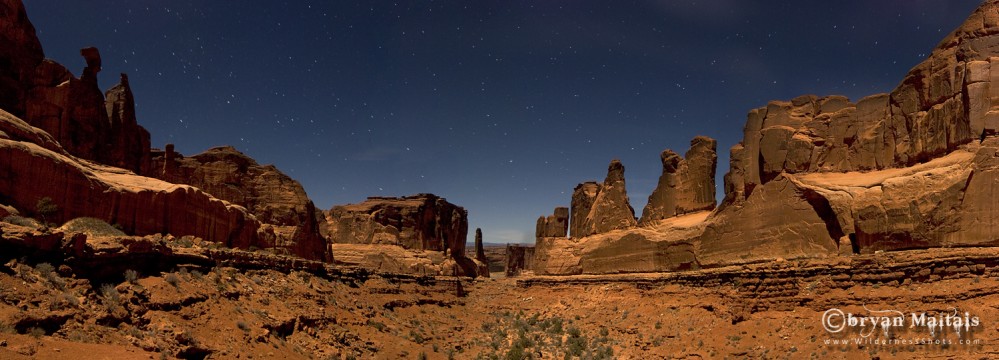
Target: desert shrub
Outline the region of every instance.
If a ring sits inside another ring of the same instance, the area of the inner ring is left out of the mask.
[[[42,217],[42,223],[48,223],[48,218],[53,218],[58,211],[58,207],[53,200],[49,197],[42,197],[37,201],[35,210],[38,215]]]
[[[567,357],[571,356],[575,356],[579,357],[586,351],[587,347],[587,339],[582,335],[580,329],[573,327],[568,330],[569,336],[566,342],[567,347],[566,352]]]
[[[43,226],[36,220],[30,218],[14,215],[5,216],[2,221],[6,223],[21,226],[38,229]]]
[[[120,294],[114,286],[110,284],[103,284],[100,289],[102,302],[109,311],[114,309],[121,303]]]
[[[421,333],[414,330],[410,330],[410,334],[409,334],[412,341],[417,343],[418,344],[422,344],[428,340],[421,334]]]
[[[245,332],[248,332],[250,329],[248,325],[248,324],[243,321],[238,321],[237,323],[237,327],[241,330]]]
[[[129,269],[124,272],[124,277],[127,282],[132,284],[136,284],[138,279],[138,274],[135,270]]]
[[[45,330],[39,327],[33,327],[29,329],[28,330],[28,334],[33,337],[38,338],[46,334]]]
[[[421,352],[417,357],[418,360],[427,360],[427,354],[425,352]]]
[[[511,360],[521,360],[526,358],[525,351],[524,347],[518,342],[509,349],[504,359]]]
[[[80,217],[66,222],[58,229],[69,234],[76,233],[84,233],[90,236],[98,237],[121,236],[127,235],[122,231],[114,227],[103,220],[90,217]]]
[[[173,273],[169,273],[165,275],[164,280],[169,284],[175,287],[178,287],[180,281],[180,277],[177,274]]]
[[[371,326],[380,331],[381,331],[385,328],[385,324],[380,322],[378,322],[371,319],[367,320],[367,326]]]
[[[51,264],[47,263],[40,263],[35,266],[35,269],[42,277],[47,278],[53,273],[55,269]]]

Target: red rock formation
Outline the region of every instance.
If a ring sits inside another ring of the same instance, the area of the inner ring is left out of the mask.
[[[127,233],[141,235],[168,233],[179,236],[192,235],[234,247],[271,247],[259,233],[260,223],[243,208],[215,198],[193,187],[168,183],[158,180],[139,176],[122,169],[81,161],[60,148],[48,134],[5,112],[0,112],[0,155],[0,201],[22,210],[32,211],[41,197],[52,198],[58,210],[48,221],[60,222],[79,217],[95,217],[120,226]]]
[[[577,186],[573,194],[571,226],[573,230],[571,234],[574,238],[583,237],[613,230],[631,227],[637,224],[634,214],[634,209],[630,206],[625,188],[624,167],[616,158],[609,164],[607,176],[602,184],[598,185],[591,182],[581,184]]]
[[[669,149],[663,151],[660,156],[663,166],[663,171],[656,188],[650,196],[639,223],[644,225],[652,222],[687,213],[704,210],[712,210],[715,206],[715,191],[714,180],[717,161],[716,150],[717,141],[707,137],[699,136],[691,140],[691,145],[684,158]]]
[[[310,259],[330,259],[325,238],[320,235],[317,211],[300,184],[271,165],[260,165],[251,158],[228,146],[214,148],[188,158],[173,151],[173,146],[168,144],[166,152],[158,153],[152,161],[152,176],[173,183],[191,185],[219,198],[245,207],[274,234],[276,247],[285,249],[287,253],[298,255]]]
[[[41,45],[35,34],[35,29],[28,19],[23,5],[20,0],[0,0],[0,65],[0,107],[19,117],[24,115],[24,103],[27,96],[27,90],[31,87],[36,69],[43,61],[44,55]]]
[[[362,203],[337,206],[326,212],[327,233],[340,262],[353,262],[361,266],[383,268],[383,263],[387,258],[397,258],[389,262],[400,263],[395,268],[421,273],[427,271],[436,271],[441,275],[474,276],[488,276],[488,267],[477,264],[465,256],[465,244],[467,237],[467,214],[466,210],[432,194],[419,194],[405,197],[370,197]],[[446,254],[441,260],[436,254]]]
[[[452,255],[464,254],[467,235],[467,214],[466,210],[432,194],[419,194],[400,198],[392,197],[369,197],[366,201],[356,204],[335,206],[325,214],[331,241],[335,243],[352,244],[393,244],[409,249],[441,251],[447,250]]]
[[[569,217],[569,209],[565,207],[556,207],[553,215],[539,217],[537,222],[536,231],[536,238],[553,237],[565,237],[568,235]]]
[[[946,37],[925,61],[914,67],[892,93],[867,96],[855,104],[841,96],[803,96],[787,101],[774,101],[749,113],[742,142],[731,148],[731,167],[725,178],[725,201],[710,214],[697,213],[666,220],[653,226],[590,236],[570,241],[555,238],[538,240],[538,272],[567,274],[673,270],[688,267],[708,267],[782,259],[831,257],[890,250],[964,246],[999,246],[999,208],[996,204],[999,161],[999,85],[992,87],[993,78],[999,80],[999,65],[999,0],[984,2],[961,27]],[[593,183],[588,192],[578,187],[573,199],[573,216],[577,215],[576,203],[592,202],[604,190]],[[586,224],[573,218],[574,236],[577,223]],[[673,164],[671,153],[663,161]]]
[[[145,175],[149,173],[150,159],[150,135],[147,130],[137,124],[135,111],[134,98],[130,88],[127,75],[122,73],[120,82],[105,93],[105,108],[110,124],[110,146],[107,160],[109,165],[131,170],[139,174]]]
[[[127,82],[111,90],[117,96],[106,105],[104,96],[97,85],[97,74],[101,69],[101,59],[97,48],[85,48],[80,51],[87,64],[80,79],[76,79],[65,67],[49,60],[44,60],[44,53],[20,1],[2,0],[0,4],[0,82],[0,108],[51,134],[69,153],[81,158],[120,167],[140,173],[148,160],[149,146],[149,133],[135,123],[134,108]],[[115,106],[119,111],[115,114],[108,114]]]
[[[570,205],[571,216],[569,220],[570,224],[570,235],[574,238],[579,238],[587,236],[590,232],[591,225],[587,219],[595,201],[601,190],[602,186],[595,182],[585,182],[577,185],[574,189]]]
[[[475,235],[475,258],[476,260],[485,264],[488,266],[488,259],[485,254],[484,249],[483,243],[482,232],[480,228],[476,228]]]
[[[505,270],[506,276],[510,277],[519,275],[523,271],[528,270],[532,270],[534,261],[535,248],[530,246],[514,245],[508,244],[506,247],[506,261]]]

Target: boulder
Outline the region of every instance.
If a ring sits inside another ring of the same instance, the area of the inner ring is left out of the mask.
[[[716,203],[715,198],[715,184],[714,180],[717,161],[716,149],[717,141],[707,137],[699,136],[693,139],[686,155],[682,158],[673,151],[668,149],[663,151],[660,156],[663,166],[663,170],[656,188],[650,196],[639,223],[643,225],[671,217],[697,211],[714,209]]]

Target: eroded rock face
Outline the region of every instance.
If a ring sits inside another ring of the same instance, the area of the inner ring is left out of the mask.
[[[18,0],[1,0],[0,5],[0,65],[0,108],[5,110],[17,117],[24,117],[24,103],[33,81],[35,70],[44,59],[44,54],[40,43],[35,34],[35,30],[28,18],[22,2]]]
[[[105,108],[110,124],[110,146],[108,158],[109,165],[131,170],[142,175],[149,174],[150,158],[150,135],[146,129],[138,125],[136,118],[134,98],[126,74],[121,74],[120,82],[105,92]]]
[[[272,165],[260,165],[254,160],[230,146],[216,147],[194,156],[186,157],[173,151],[173,146],[168,145],[166,152],[158,153],[152,161],[152,176],[168,182],[194,186],[216,197],[247,208],[258,220],[267,225],[264,230],[273,234],[276,246],[289,253],[311,259],[328,260],[330,256],[325,238],[320,234],[319,215],[314,205],[307,196],[302,186]]]
[[[715,206],[715,185],[714,181],[717,158],[716,152],[717,142],[713,139],[707,137],[699,136],[693,139],[689,149],[683,158],[671,150],[664,150],[660,156],[663,167],[663,171],[656,188],[650,196],[639,224],[645,224],[671,217],[701,210],[712,210]]]
[[[8,204],[23,210],[33,210],[41,197],[50,197],[59,210],[46,218],[57,223],[80,217],[94,217],[119,226],[127,233],[141,236],[168,233],[178,236],[191,235],[231,247],[248,248],[252,246],[263,248],[274,247],[263,234],[258,233],[261,224],[242,207],[228,203],[190,186],[173,184],[150,178],[142,177],[123,169],[81,161],[59,147],[49,135],[4,111],[0,111],[0,143],[0,197]]]
[[[107,104],[97,82],[97,75],[101,69],[101,56],[96,48],[83,48],[80,53],[86,64],[78,80],[62,65],[45,59],[40,43],[20,1],[4,0],[0,2],[0,83],[0,108],[38,128],[48,132],[68,152],[77,157],[130,170],[141,175],[148,163],[149,145],[149,133],[135,122],[134,106],[127,80],[123,76],[123,82],[110,90]]]
[[[574,188],[573,194],[571,200],[570,235],[574,238],[579,238],[587,236],[591,233],[592,225],[589,219],[589,215],[597,197],[603,187],[595,182],[586,182],[578,185]]]
[[[624,174],[624,166],[616,159],[609,164],[607,175],[603,183],[599,185],[589,182],[578,185],[574,191],[572,202],[572,237],[577,238],[619,229],[635,226],[637,221],[634,215],[634,210],[630,205],[626,190]]]
[[[565,237],[568,235],[569,219],[569,209],[565,207],[556,207],[553,215],[539,217],[536,228],[536,238],[551,237]]]
[[[485,254],[484,249],[482,236],[482,232],[480,228],[476,228],[475,235],[475,259],[480,262],[485,263],[488,267],[488,260]]]
[[[335,206],[325,214],[330,238],[333,243],[350,244],[387,244],[396,245],[409,249],[441,251],[447,250],[453,256],[464,256],[467,233],[467,213],[465,209],[433,194],[418,194],[413,196],[397,197],[370,197],[362,203]]]
[[[982,4],[963,25],[945,38],[925,61],[914,67],[891,93],[867,96],[855,103],[842,96],[802,96],[786,101],[775,101],[748,113],[742,141],[731,148],[730,169],[725,178],[725,200],[696,227],[675,218],[660,222],[642,221],[652,226],[594,235],[590,218],[576,220],[577,204],[595,203],[606,190],[602,185],[579,186],[573,196],[573,239],[539,238],[538,272],[562,274],[626,271],[663,271],[689,264],[708,267],[783,259],[834,257],[893,250],[961,246],[999,246],[999,213],[995,202],[999,179],[995,174],[999,157],[999,87],[991,84],[999,75],[999,1],[989,1]],[[678,206],[657,189],[643,218],[659,218]],[[665,184],[676,178],[683,161],[674,152],[663,153]],[[680,250],[667,256],[662,249]]]
[[[522,271],[529,270],[533,270],[535,248],[530,246],[515,245],[509,244],[506,247],[506,261],[505,272],[508,277],[520,275]]]

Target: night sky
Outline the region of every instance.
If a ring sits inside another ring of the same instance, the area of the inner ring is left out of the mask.
[[[639,215],[662,170],[658,155],[665,147],[684,153],[692,136],[706,135],[719,140],[718,193],[720,199],[729,148],[741,139],[746,112],[776,98],[785,100],[804,94],[842,94],[854,99],[891,89],[978,5],[978,1],[563,1],[194,1],[94,1],[26,0],[26,7],[47,55],[79,74],[85,64],[78,51],[84,46],[98,46],[104,62],[99,84],[104,90],[117,83],[118,73],[127,73],[136,98],[139,123],[150,131],[154,148],[173,142],[179,152],[192,156],[214,146],[230,144],[264,164],[273,164],[300,182],[319,208],[362,201],[368,196],[395,196],[433,192],[469,210],[470,230],[481,226],[486,242],[532,242],[536,218],[570,202],[571,191],[578,182],[604,179],[608,162],[617,157],[624,163],[631,204]]]

